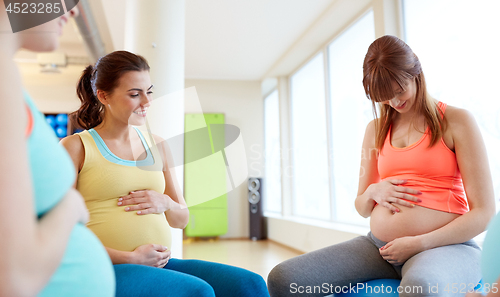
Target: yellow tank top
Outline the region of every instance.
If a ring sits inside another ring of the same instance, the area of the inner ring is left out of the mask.
[[[170,228],[164,214],[157,214],[137,215],[135,211],[126,212],[123,206],[117,206],[118,198],[126,195],[135,190],[153,190],[163,194],[166,186],[162,170],[150,170],[151,166],[161,166],[162,159],[152,138],[148,137],[144,138],[139,130],[135,128],[147,152],[147,156],[144,160],[136,161],[123,160],[112,153],[97,132],[92,129],[77,133],[83,142],[85,153],[84,163],[77,180],[77,188],[84,198],[90,214],[90,219],[87,225],[101,241],[104,246],[123,251],[132,251],[139,246],[153,243],[171,247],[171,239]]]

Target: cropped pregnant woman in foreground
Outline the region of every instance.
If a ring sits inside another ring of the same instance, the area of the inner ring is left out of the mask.
[[[34,25],[41,17],[27,14],[21,16],[15,12],[23,3],[13,3],[0,0],[0,88],[2,92],[0,101],[4,112],[0,118],[0,190],[0,202],[3,207],[0,216],[0,296],[77,297],[114,297],[114,276],[111,262],[104,248],[95,235],[83,225],[88,221],[88,214],[81,195],[71,187],[76,177],[72,162],[64,148],[59,145],[56,135],[23,87],[20,73],[13,59],[19,48],[35,52],[54,51],[59,45],[59,38],[66,23],[70,17],[79,15],[76,7],[59,16],[40,25],[13,34],[12,25]],[[7,13],[6,7],[14,8]],[[50,82],[50,76],[45,79]],[[59,93],[56,88],[53,93]]]
[[[393,36],[384,36],[371,43],[363,65],[363,83],[367,97],[379,108],[380,116],[368,124],[363,143],[363,151],[371,154],[361,162],[362,171],[355,206],[359,214],[370,219],[370,231],[367,236],[363,236],[291,259],[276,266],[267,278],[271,296],[298,295],[290,293],[290,284],[295,283],[300,286],[321,286],[325,283],[334,286],[354,286],[359,282],[384,278],[402,279],[401,286],[423,288],[399,296],[464,296],[467,290],[472,290],[480,280],[480,250],[472,238],[484,231],[495,210],[493,187],[484,144],[478,127],[470,112],[434,100],[427,93],[423,72],[418,58],[404,42]],[[325,292],[317,292],[306,296],[323,296]],[[462,293],[454,293],[453,286],[459,287]]]
[[[226,265],[196,260],[170,259],[170,227],[184,228],[188,222],[189,212],[176,179],[172,156],[166,142],[158,136],[143,132],[135,127],[146,124],[146,115],[152,99],[152,86],[149,74],[149,66],[143,57],[124,51],[117,51],[102,57],[94,67],[88,65],[80,79],[77,92],[82,104],[76,114],[79,124],[88,130],[65,138],[62,142],[70,154],[78,172],[77,189],[82,193],[90,213],[89,227],[98,237],[107,249],[115,268],[117,296],[166,296],[179,297],[203,296],[268,296],[266,285],[261,276],[243,269]]]

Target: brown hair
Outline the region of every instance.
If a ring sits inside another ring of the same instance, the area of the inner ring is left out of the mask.
[[[393,108],[381,102],[393,99],[396,95],[392,86],[392,82],[396,82],[404,92],[409,81],[415,78],[416,88],[416,96],[414,106],[416,112],[415,115],[423,115],[431,133],[431,141],[430,146],[434,145],[442,136],[445,128],[445,120],[442,119],[439,113],[437,103],[427,92],[425,80],[421,65],[418,58],[407,44],[395,36],[387,35],[375,40],[369,47],[363,63],[363,85],[367,96],[372,102],[375,117],[376,147],[381,150],[390,127],[397,113]],[[378,105],[380,112],[380,117],[377,116],[377,109],[376,105]]]
[[[110,95],[118,85],[119,80],[124,73],[131,71],[149,71],[150,68],[145,58],[126,51],[116,51],[100,58],[96,63],[94,67],[90,65],[85,68],[77,85],[77,94],[81,102],[81,107],[70,115],[75,126],[87,129],[94,128],[102,122],[104,118],[104,105],[97,99],[97,90],[101,90]]]

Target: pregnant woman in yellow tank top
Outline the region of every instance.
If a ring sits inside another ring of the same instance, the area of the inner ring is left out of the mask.
[[[100,58],[94,67],[88,66],[82,74],[77,90],[82,105],[76,113],[78,124],[87,130],[65,138],[62,142],[70,154],[78,172],[77,188],[85,199],[90,215],[88,226],[104,244],[114,265],[116,278],[117,296],[235,296],[268,296],[267,287],[261,276],[240,268],[205,261],[170,259],[170,227],[184,228],[188,222],[189,212],[172,168],[172,156],[167,145],[160,137],[143,132],[135,127],[144,125],[146,115],[152,99],[153,86],[149,74],[149,66],[143,57],[124,51],[117,51]]]

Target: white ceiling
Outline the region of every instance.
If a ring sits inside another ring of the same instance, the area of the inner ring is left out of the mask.
[[[189,79],[255,80],[261,80],[272,67],[329,6],[333,5],[337,0],[186,0],[185,77]],[[109,34],[101,34],[105,43],[113,43],[115,49],[124,49],[125,12],[123,0],[89,0],[93,8],[97,7],[103,10],[107,20]],[[59,51],[65,52],[69,55],[78,56],[85,55],[84,47],[75,25],[72,21],[64,30]],[[35,55],[22,52],[17,57],[25,60],[30,58],[34,60]]]
[[[334,0],[198,0],[186,0],[186,51],[185,74],[186,78],[213,79],[260,80],[273,65],[313,23]]]

